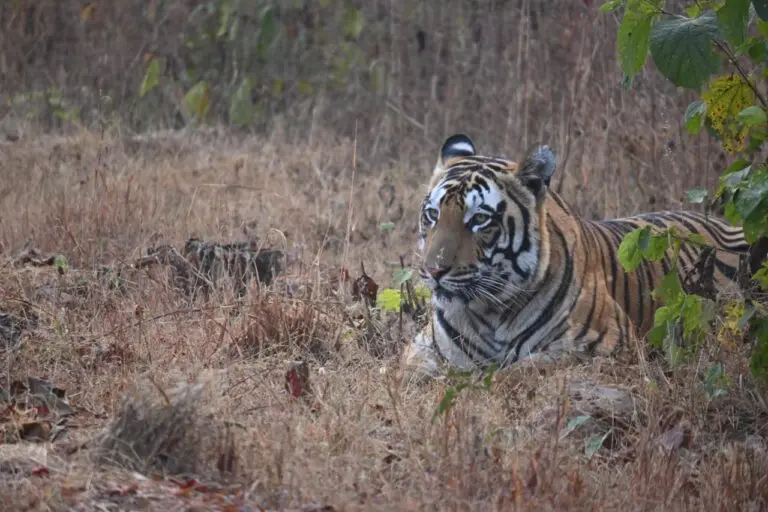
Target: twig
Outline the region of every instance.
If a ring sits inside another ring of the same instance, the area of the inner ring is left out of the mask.
[[[716,40],[713,40],[716,47],[725,54],[729,61],[733,64],[737,71],[743,79],[752,90],[764,108],[768,108],[768,103],[766,100],[754,84],[748,77],[746,73],[728,47],[720,41]]]

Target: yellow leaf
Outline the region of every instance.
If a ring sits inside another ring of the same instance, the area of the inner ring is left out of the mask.
[[[94,3],[89,3],[81,8],[80,15],[80,19],[84,22],[88,21],[91,17],[96,7]]]
[[[400,309],[402,298],[399,291],[391,288],[384,289],[378,294],[376,302],[379,309],[386,312],[398,312]]]
[[[755,97],[752,89],[739,75],[726,75],[718,77],[711,81],[707,89],[702,93],[701,98],[707,107],[707,116],[713,128],[722,139],[724,148],[730,152],[736,152],[744,149],[749,128],[741,125],[738,120],[738,113],[748,107],[754,105]]]
[[[313,91],[313,87],[308,81],[304,80],[299,80],[297,85],[297,89],[299,94],[307,96],[311,95]]]
[[[209,110],[212,90],[210,84],[204,80],[194,85],[184,96],[184,103],[187,108],[196,118],[201,119],[205,118]]]

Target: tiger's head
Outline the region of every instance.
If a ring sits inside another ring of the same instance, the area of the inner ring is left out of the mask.
[[[464,303],[475,301],[501,306],[533,287],[548,264],[549,255],[544,206],[550,180],[556,167],[554,154],[548,146],[539,146],[521,165],[503,158],[477,155],[474,145],[467,135],[457,134],[448,138],[441,149],[420,214],[420,249],[426,253],[419,274],[432,291],[434,300],[439,302],[457,299]]]

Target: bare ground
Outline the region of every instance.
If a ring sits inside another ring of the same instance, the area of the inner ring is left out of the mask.
[[[320,137],[306,144],[286,144],[278,134],[271,138],[238,137],[215,131],[137,141],[85,132],[0,143],[0,313],[4,313],[0,406],[0,501],[12,510],[584,510],[768,510],[768,395],[750,376],[744,347],[719,329],[698,360],[672,368],[644,357],[634,366],[607,360],[545,369],[519,368],[496,374],[488,391],[477,385],[460,393],[449,412],[433,417],[451,382],[442,381],[416,387],[399,380],[396,361],[414,323],[386,313],[366,314],[361,304],[350,300],[349,283],[338,293],[331,290],[342,266],[355,278],[361,266],[382,287],[390,285],[399,258],[414,264],[416,212],[432,159],[417,155],[387,164],[368,165],[356,154],[354,141]],[[130,264],[149,246],[167,242],[179,246],[191,235],[224,241],[242,238],[244,229],[288,253],[290,284],[304,286],[289,296],[284,281],[269,289],[252,287],[248,305],[239,305],[225,288],[209,300],[189,304],[160,268],[134,269]],[[24,247],[67,256],[67,267],[13,264]],[[286,384],[286,372],[298,361],[308,362],[308,382],[297,399]],[[705,385],[705,377],[716,362],[727,376]],[[33,395],[48,397],[42,407]]]

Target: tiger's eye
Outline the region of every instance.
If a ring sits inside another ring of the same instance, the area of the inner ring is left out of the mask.
[[[434,223],[437,220],[439,213],[436,208],[428,208],[424,210],[425,217],[429,220],[429,221]]]

